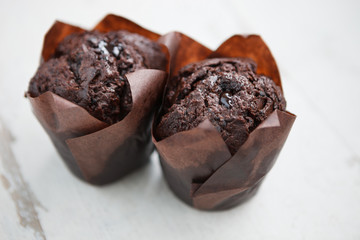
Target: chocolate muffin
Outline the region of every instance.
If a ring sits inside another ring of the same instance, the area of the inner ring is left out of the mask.
[[[28,92],[31,97],[36,97],[45,92],[50,91],[84,108],[94,117],[109,124],[113,124],[123,119],[130,111],[132,107],[132,98],[129,84],[124,75],[140,69],[144,69],[148,68],[153,69],[165,70],[167,61],[165,55],[161,50],[161,46],[157,43],[150,40],[140,35],[123,31],[118,31],[105,33],[93,32],[78,33],[67,36],[58,46],[52,58],[41,64],[35,75],[31,80],[29,85]]]
[[[205,119],[209,119],[219,132],[227,145],[232,155],[236,153],[239,148],[247,139],[250,133],[276,109],[285,110],[286,103],[281,90],[271,79],[263,75],[256,74],[256,63],[250,59],[240,58],[214,58],[191,64],[183,67],[175,77],[168,83],[163,105],[155,132],[156,140],[160,140],[182,131],[189,130],[196,127]]]

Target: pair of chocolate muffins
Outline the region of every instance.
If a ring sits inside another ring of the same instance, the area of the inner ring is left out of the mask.
[[[207,118],[215,125],[233,155],[245,141],[250,133],[276,109],[285,110],[286,103],[280,88],[268,77],[256,74],[256,63],[250,59],[244,58],[213,58],[190,64],[182,68],[168,83],[159,121],[154,130],[156,138],[160,140],[179,132],[188,130],[196,127]],[[166,64],[166,57],[159,44],[139,35],[125,31],[107,33],[91,32],[73,34],[64,39],[58,46],[53,57],[47,61],[41,64],[37,72],[30,82],[28,92],[31,97],[36,97],[43,93],[50,91],[86,109],[92,116],[110,125],[119,122],[132,110],[132,98],[130,88],[125,75],[140,69],[148,68],[165,70]]]
[[[213,52],[185,35],[175,32],[161,36],[119,16],[107,15],[91,32],[64,23],[56,22],[45,37],[43,53],[44,60],[31,80],[27,93],[36,116],[48,134],[67,165],[74,174],[89,183],[100,185],[112,182],[131,172],[148,162],[155,145],[158,151],[164,175],[170,187],[179,198],[190,205],[200,209],[213,210],[230,208],[252,196],[273,164],[289,133],[295,116],[285,111],[286,105],[275,61],[267,47],[259,36],[234,36]]]

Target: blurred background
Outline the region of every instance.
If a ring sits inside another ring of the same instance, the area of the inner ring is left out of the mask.
[[[217,1],[162,1],[158,0],[106,1],[84,0],[40,1],[0,0],[0,216],[0,239],[234,239],[360,239],[360,141],[359,137],[360,97],[360,2],[355,0],[333,1],[241,1],[237,0]],[[90,186],[78,180],[66,169],[47,136],[33,115],[28,100],[23,97],[29,81],[38,67],[43,37],[56,19],[90,29],[108,13],[113,13],[130,19],[146,28],[162,34],[175,30],[183,32],[212,49],[234,34],[260,34],[268,45],[277,61],[279,67],[288,110],[298,116],[280,157],[256,196],[250,201],[232,210],[221,212],[202,212],[186,206],[172,194],[165,183],[155,153],[150,164],[119,182],[101,188]]]

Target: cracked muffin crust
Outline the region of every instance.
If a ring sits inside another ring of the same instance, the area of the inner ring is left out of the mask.
[[[187,65],[180,70],[178,74],[168,84],[164,100],[162,109],[159,116],[157,125],[154,132],[157,139],[160,140],[170,136],[176,133],[194,128],[206,119],[209,119],[219,132],[227,145],[232,155],[235,154],[238,149],[246,140],[251,132],[276,109],[285,110],[286,104],[280,88],[269,78],[265,76],[256,74],[256,63],[250,59],[240,58],[214,58]]]
[[[161,50],[161,46],[157,43],[150,40],[140,35],[123,31],[100,33],[95,31],[74,34],[67,36],[57,47],[55,53],[49,60],[41,64],[35,75],[31,80],[29,85],[28,92],[31,97],[36,97],[45,92],[50,91],[84,108],[94,117],[109,124],[113,124],[121,120],[131,111],[132,105],[132,98],[129,84],[124,75],[140,69],[144,69],[148,68],[153,69],[165,70],[167,62],[165,54]]]

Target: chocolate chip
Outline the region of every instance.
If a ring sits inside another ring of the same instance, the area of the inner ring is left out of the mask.
[[[205,98],[204,103],[207,108],[209,105],[207,100]]]

